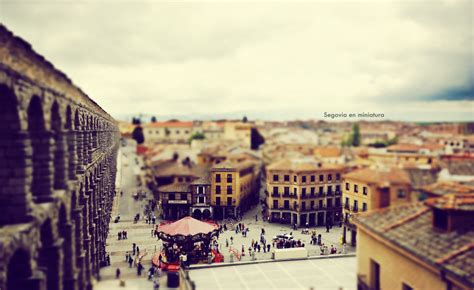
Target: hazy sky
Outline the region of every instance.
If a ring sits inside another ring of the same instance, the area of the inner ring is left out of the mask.
[[[243,115],[263,119],[322,119],[324,112],[367,112],[384,113],[388,119],[419,120],[474,120],[473,1],[422,1],[410,0],[388,1],[262,1],[258,2],[132,1],[0,0],[0,21],[16,34],[30,42],[34,49],[50,60],[107,111],[117,117],[140,113],[154,114],[160,119],[174,117],[190,119],[212,117],[239,117]]]

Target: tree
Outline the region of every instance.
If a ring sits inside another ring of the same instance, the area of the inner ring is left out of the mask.
[[[265,139],[264,138],[259,132],[256,128],[252,128],[251,131],[251,148],[252,150],[256,150],[260,147],[259,146],[265,143]]]
[[[153,123],[157,122],[157,120],[156,116],[152,116],[151,118],[151,122]]]
[[[136,125],[140,125],[141,123],[140,117],[132,117],[132,124]]]
[[[244,116],[242,120],[243,123],[247,123],[248,121],[248,120],[247,116]]]
[[[137,143],[138,144],[143,144],[145,140],[142,127],[140,126],[136,126],[132,133],[132,137]]]
[[[201,140],[205,139],[205,135],[201,132],[197,132],[193,134],[190,138],[190,143],[193,140]]]
[[[355,147],[358,147],[360,145],[361,141],[360,130],[358,123],[354,124],[352,129],[353,131],[351,137],[351,145]]]

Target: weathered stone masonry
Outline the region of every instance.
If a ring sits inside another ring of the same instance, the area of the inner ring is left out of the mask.
[[[110,116],[50,63],[32,50],[30,45],[0,25],[0,290],[68,290],[91,289],[94,278],[98,278],[100,265],[105,261],[105,243],[115,190],[116,161],[118,145],[118,131],[114,119]]]

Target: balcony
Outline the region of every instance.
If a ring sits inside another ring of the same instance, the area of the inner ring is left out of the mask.
[[[282,196],[278,193],[273,193],[272,192],[271,197],[278,198]]]
[[[371,289],[369,285],[368,280],[366,275],[358,274],[357,277],[357,289],[360,290],[369,290]]]

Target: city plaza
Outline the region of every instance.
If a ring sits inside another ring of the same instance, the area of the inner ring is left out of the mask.
[[[246,237],[230,228],[219,235],[218,241],[220,253],[224,256],[224,263],[191,265],[189,273],[190,280],[195,281],[196,289],[308,289],[322,286],[326,289],[356,289],[354,248],[346,247],[347,257],[337,254],[321,256],[320,246],[310,244],[311,234],[302,234],[302,229],[293,230],[289,225],[264,222],[261,215],[261,209],[260,205],[247,211],[240,222],[249,230]],[[123,195],[117,195],[113,210],[113,217],[120,215],[120,221],[116,224],[112,218],[107,243],[107,251],[110,256],[111,265],[101,269],[101,280],[95,285],[96,289],[153,289],[153,283],[147,279],[149,269],[153,255],[161,250],[163,242],[152,235],[155,225],[146,223],[142,214],[147,200],[135,200],[132,195],[138,191],[136,174],[141,163],[136,164],[136,155],[131,147],[121,147],[122,159],[118,162],[122,170],[118,173]],[[305,246],[311,259],[295,261],[273,261],[271,252],[260,251],[255,253],[255,262],[248,253],[252,240],[259,241],[262,229],[264,229],[266,242],[271,244],[273,237],[280,234],[291,234],[296,241],[300,240]],[[310,233],[314,231],[322,236],[322,242],[329,247],[334,246],[341,252],[342,248],[341,244],[342,228],[338,226],[332,228],[327,233],[325,227],[310,228]],[[139,277],[135,266],[130,267],[125,259],[127,252],[131,253],[133,242],[139,247],[141,254],[146,253],[142,261],[144,270]],[[245,256],[240,256],[240,262],[235,255],[231,258],[230,248],[236,249],[241,255],[242,245],[245,250]],[[163,272],[160,279],[160,289],[166,289],[166,272]],[[127,239],[118,240],[118,231],[127,231]],[[138,223],[134,223],[134,217],[139,212],[142,217]],[[116,279],[116,268],[120,269],[120,279]],[[119,286],[121,280],[125,280],[125,288]],[[287,281],[275,284],[279,279]],[[160,224],[161,220],[157,220],[156,224]],[[227,241],[230,247],[225,247]]]

